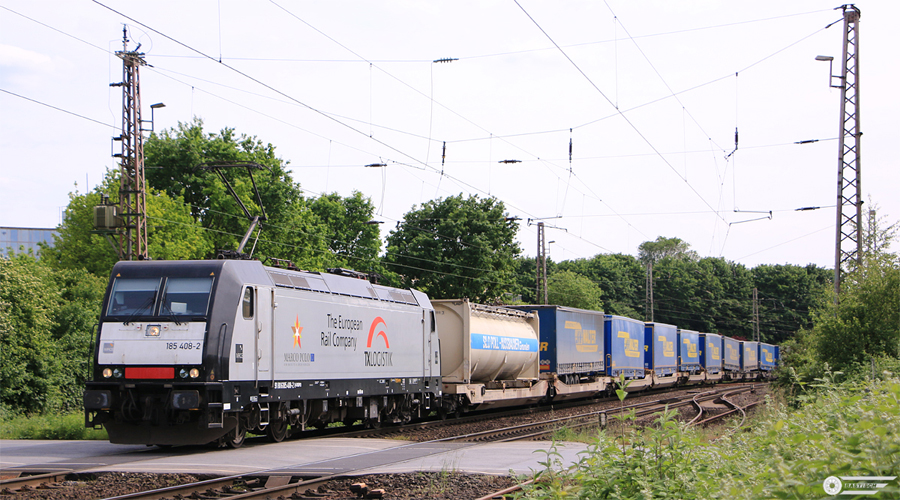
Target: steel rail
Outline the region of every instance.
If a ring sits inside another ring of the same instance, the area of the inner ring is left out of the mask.
[[[708,394],[706,393],[701,393],[693,397],[691,402],[696,406],[698,414],[688,423],[688,427],[692,425],[703,415],[704,411],[703,407],[700,403],[697,398],[702,394]],[[709,391],[712,392],[714,391]]]
[[[0,480],[0,494],[6,494],[7,491],[11,492],[23,490],[21,488],[35,488],[50,483],[58,482],[64,480],[67,475],[73,473],[75,469],[60,469],[57,471],[34,475],[20,475],[29,471],[23,470],[16,470],[6,469],[2,471],[3,475],[21,474],[17,477]]]
[[[574,427],[583,427],[593,425],[600,414],[621,413],[632,410],[636,410],[636,416],[644,416],[653,414],[667,407],[678,407],[691,404],[693,400],[705,401],[717,398],[722,391],[713,390],[688,398],[676,398],[640,403],[617,408],[596,411],[565,417],[561,417],[533,423],[523,424],[435,440],[437,442],[467,441],[472,442],[503,442],[532,439],[545,436],[553,432],[562,422],[571,425],[575,420],[590,420],[589,422],[575,423]],[[746,392],[753,389],[748,387],[739,389],[734,392]]]

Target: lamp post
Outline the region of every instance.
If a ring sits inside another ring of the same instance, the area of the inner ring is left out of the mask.
[[[155,117],[155,109],[163,108],[167,106],[163,103],[155,103],[150,106],[151,110],[151,129],[149,130],[151,133],[154,131]],[[141,129],[144,130],[146,129]]]
[[[840,75],[834,75],[832,67],[834,57],[818,55],[815,60],[829,62],[829,87],[841,89],[837,193],[835,257],[834,281],[835,303],[837,303],[840,289],[842,264],[860,266],[862,257],[862,230],[861,165],[860,93],[859,88],[859,34],[858,25],[860,17],[860,10],[851,4],[842,5],[844,20],[842,62]],[[833,84],[834,78],[838,78],[838,85]]]

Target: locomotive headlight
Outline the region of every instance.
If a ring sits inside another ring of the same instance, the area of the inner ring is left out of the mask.
[[[110,378],[113,374],[112,370],[109,368],[105,368],[102,372],[103,377],[106,378]]]
[[[200,374],[199,370],[196,368],[192,368],[190,371],[190,377],[194,379],[198,378]]]
[[[115,368],[113,371],[113,376],[116,378],[120,378],[124,375],[123,374],[120,368]]]
[[[145,335],[146,336],[158,337],[160,334],[160,325],[148,325]]]
[[[188,376],[188,372],[185,368],[181,368],[179,372],[179,376],[182,378],[186,378]]]

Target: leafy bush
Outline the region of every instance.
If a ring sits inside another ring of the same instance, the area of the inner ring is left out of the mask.
[[[0,439],[26,439],[49,440],[107,440],[108,436],[105,430],[96,430],[85,428],[84,423],[84,416],[81,412],[61,415],[27,416],[16,416],[0,419]]]
[[[892,376],[859,384],[836,384],[831,373],[803,390],[800,409],[794,410],[770,400],[766,409],[745,432],[731,432],[711,443],[705,443],[700,433],[674,420],[674,412],[666,412],[657,419],[655,426],[631,431],[624,440],[601,431],[577,464],[570,469],[560,462],[555,445],[546,451],[545,469],[536,474],[536,481],[524,495],[530,499],[598,499],[605,498],[628,499],[668,498],[691,499],[820,498],[824,496],[823,481],[830,476],[900,476],[900,379]],[[895,479],[876,498],[893,498],[900,493],[900,484]]]
[[[21,254],[9,259],[0,259],[0,406],[6,414],[77,411],[81,406],[81,395],[90,355],[89,350],[106,281],[83,270],[55,269],[29,255]]]

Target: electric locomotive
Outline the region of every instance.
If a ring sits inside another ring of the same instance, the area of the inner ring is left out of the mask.
[[[384,422],[406,422],[436,408],[441,399],[440,358],[434,311],[427,295],[412,289],[398,289],[372,284],[356,273],[338,269],[339,274],[307,272],[264,266],[257,260],[212,260],[208,261],[125,261],[115,264],[106,292],[94,347],[92,376],[84,393],[85,425],[106,428],[112,443],[168,445],[218,443],[238,448],[248,432],[265,434],[275,442],[285,438],[289,429],[340,421],[351,423],[361,420],[374,427]]]

